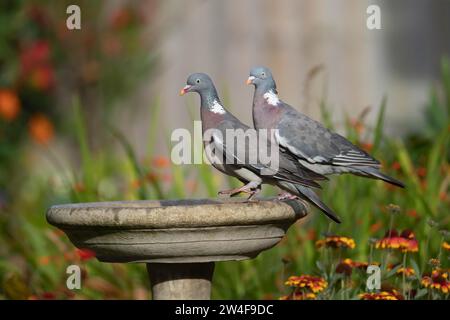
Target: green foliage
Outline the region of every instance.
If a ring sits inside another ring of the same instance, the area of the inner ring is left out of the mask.
[[[449,229],[450,221],[448,214],[450,207],[449,190],[450,176],[448,154],[450,140],[448,103],[450,95],[448,61],[443,59],[443,73],[442,86],[433,89],[426,111],[438,114],[428,118],[434,133],[418,143],[415,137],[399,140],[384,135],[384,114],[388,106],[386,97],[382,100],[374,129],[364,124],[363,119],[348,119],[346,129],[351,140],[376,155],[383,163],[383,171],[405,182],[406,189],[393,188],[382,182],[346,175],[332,178],[323,185],[322,199],[339,214],[343,222],[339,225],[332,222],[315,209],[311,209],[311,214],[291,227],[285,239],[273,249],[265,252],[253,260],[217,263],[214,277],[213,298],[257,299],[278,298],[291,292],[283,283],[292,275],[309,274],[323,277],[328,283],[327,288],[317,296],[321,299],[359,299],[359,294],[364,293],[367,274],[362,270],[353,270],[351,277],[336,272],[336,268],[346,257],[356,261],[382,263],[383,287],[392,286],[407,299],[448,298],[445,294],[426,288],[421,284],[422,276],[437,267],[429,264],[429,259],[439,259],[441,268],[449,268],[448,252],[442,249],[442,241],[449,241],[444,231]],[[62,164],[52,150],[46,149],[49,160],[56,171],[51,177],[37,174],[31,175],[18,189],[14,199],[3,208],[0,215],[0,298],[37,298],[54,297],[66,299],[75,298],[148,298],[147,273],[142,265],[113,265],[101,263],[93,259],[83,260],[83,255],[76,251],[66,237],[46,223],[43,212],[52,204],[70,202],[177,198],[214,197],[224,184],[235,183],[206,165],[190,166],[171,166],[167,158],[154,154],[155,141],[161,137],[158,116],[160,109],[157,99],[149,106],[152,111],[149,127],[147,154],[140,158],[125,135],[111,124],[99,126],[122,147],[118,149],[110,145],[94,149],[91,144],[85,113],[78,100],[74,98],[71,128],[76,138],[78,159],[71,160],[71,169]],[[418,242],[419,251],[406,254],[392,250],[375,249],[374,239],[381,239],[390,228],[413,231]],[[65,267],[73,263],[81,265],[85,274],[81,291],[72,292],[65,289]],[[357,243],[354,249],[316,248],[315,242],[331,234],[350,237]],[[397,275],[400,267],[410,267],[416,275],[404,277]],[[325,103],[321,101],[321,109],[327,119],[331,119]],[[266,187],[265,195],[274,195],[276,190]],[[400,211],[394,215],[391,204],[399,205]],[[168,131],[163,136],[170,137]]]

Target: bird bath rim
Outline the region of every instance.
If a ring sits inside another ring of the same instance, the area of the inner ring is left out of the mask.
[[[306,209],[301,202],[292,200],[284,201],[275,201],[266,199],[250,202],[231,199],[197,199],[193,200],[166,200],[158,201],[148,200],[83,203],[52,206],[47,212],[47,219],[49,223],[63,230],[75,246],[94,251],[98,260],[108,262],[186,263],[208,262],[254,258],[262,251],[271,248],[282,239],[290,225],[306,215]]]

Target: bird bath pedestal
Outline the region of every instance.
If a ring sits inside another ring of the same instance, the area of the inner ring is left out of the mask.
[[[113,263],[136,262],[146,263],[152,289],[152,299],[210,299],[211,285],[215,262],[256,258],[259,253],[276,245],[283,237],[287,229],[296,221],[306,215],[306,208],[299,201],[275,201],[263,200],[255,202],[245,202],[233,200],[186,200],[172,201],[147,201],[109,202],[57,205],[50,208],[47,213],[48,222],[64,231],[76,247],[94,251],[99,261]]]

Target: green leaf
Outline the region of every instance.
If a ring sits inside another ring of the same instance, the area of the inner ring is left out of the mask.
[[[84,200],[95,200],[95,190],[96,186],[95,179],[96,174],[92,159],[92,155],[88,143],[87,132],[84,115],[83,114],[78,96],[75,96],[72,101],[74,112],[74,117],[75,123],[74,123],[77,140],[81,156],[81,165],[82,179],[86,192],[83,194],[88,198]]]
[[[414,297],[415,301],[416,300],[420,298],[425,296],[428,292],[428,290],[423,288],[424,289],[419,289]]]
[[[377,119],[376,126],[374,132],[373,149],[373,153],[375,153],[378,149],[383,136],[384,120],[385,110],[387,102],[387,98],[385,95],[382,100],[380,108]]]

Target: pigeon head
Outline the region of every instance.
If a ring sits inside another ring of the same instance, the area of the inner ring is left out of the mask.
[[[216,91],[213,83],[211,79],[207,74],[201,73],[194,73],[189,76],[187,80],[186,85],[180,92],[180,95],[184,95],[185,93],[192,92],[196,92],[202,95],[216,95]]]
[[[274,80],[273,79],[271,71],[267,68],[262,66],[258,67],[255,67],[251,69],[250,74],[247,80],[247,85],[253,84],[256,88],[257,89],[262,89],[264,93],[270,90],[276,90],[276,85]]]

